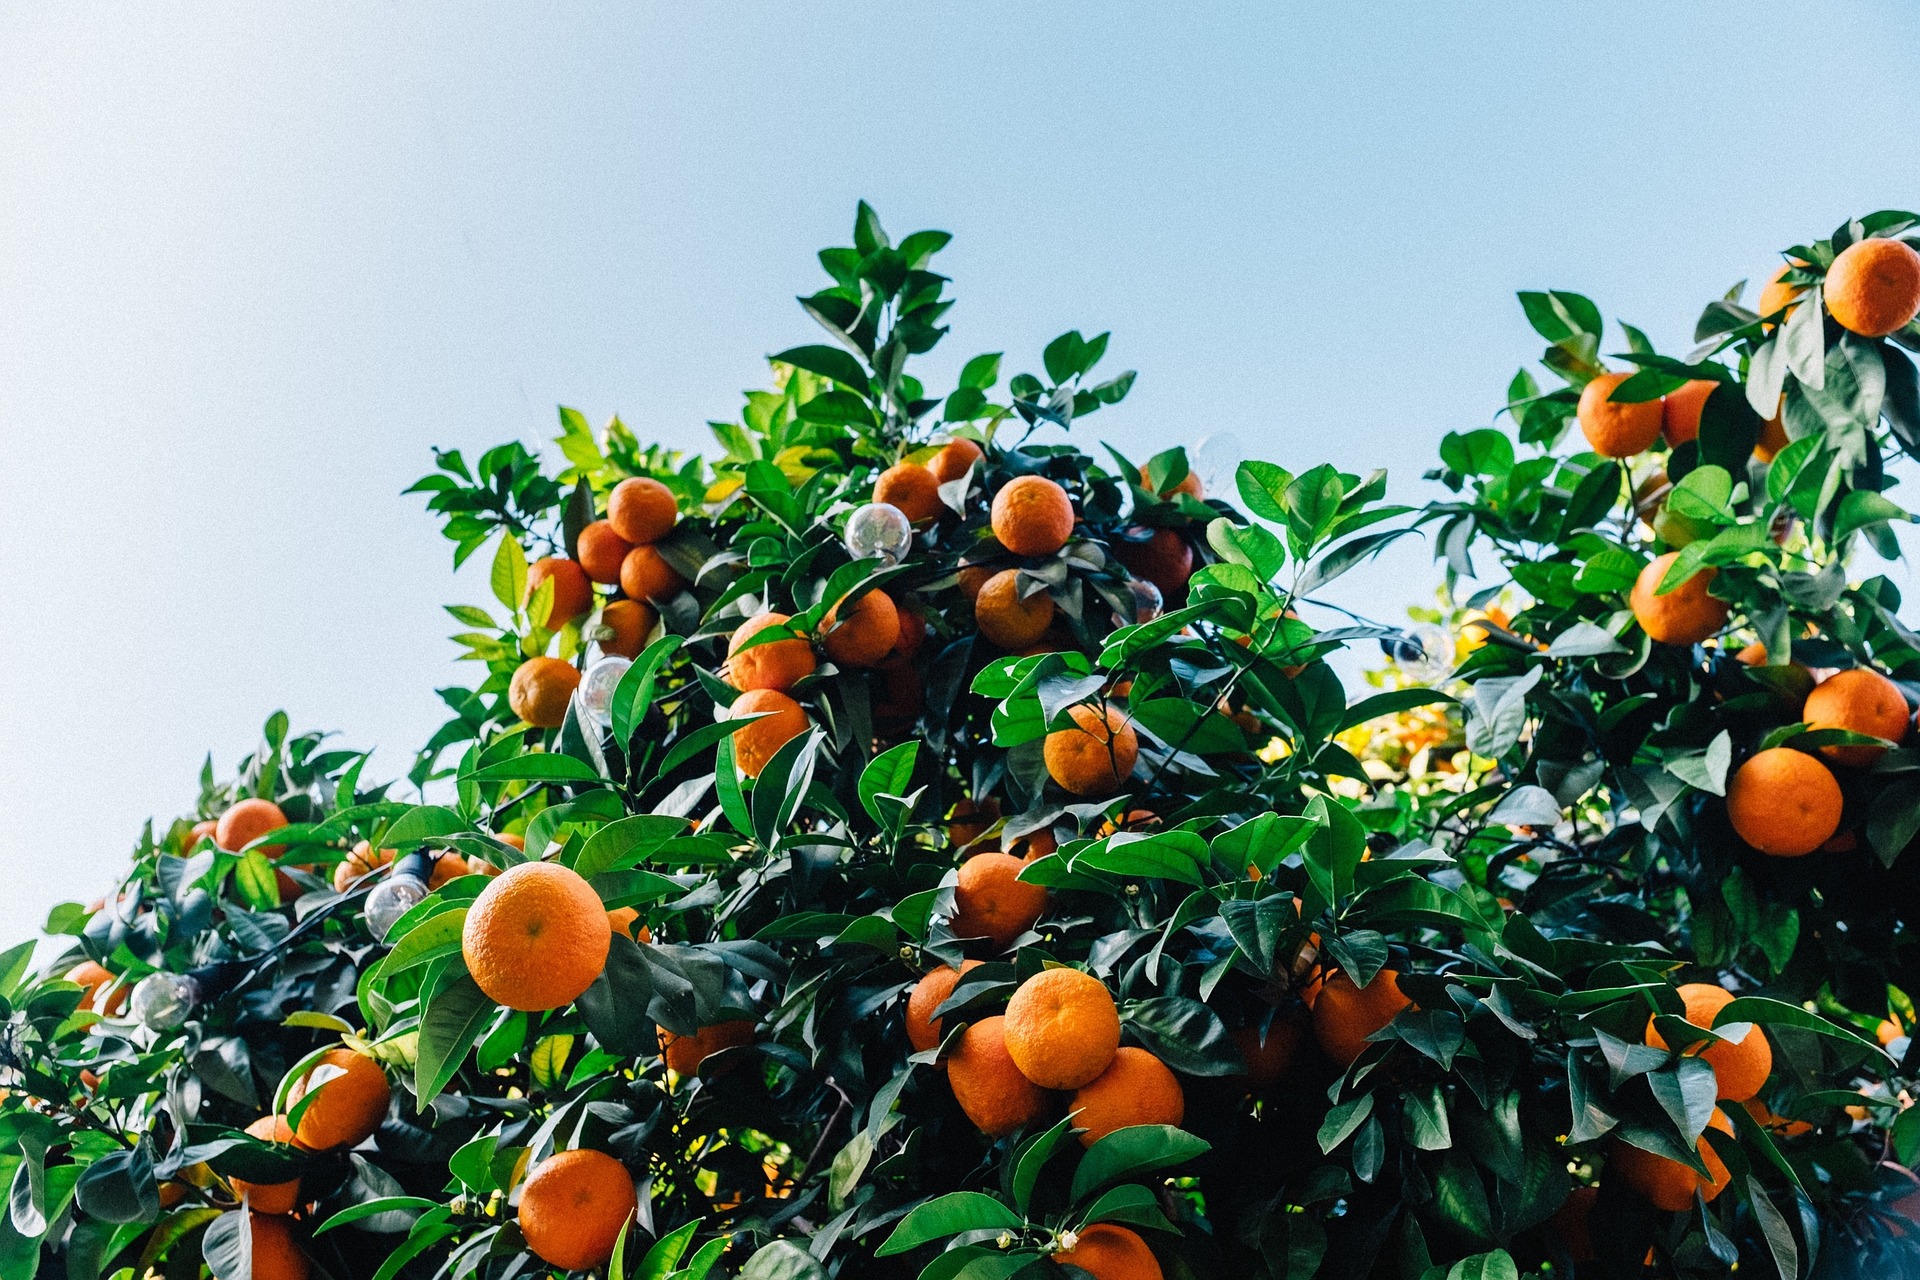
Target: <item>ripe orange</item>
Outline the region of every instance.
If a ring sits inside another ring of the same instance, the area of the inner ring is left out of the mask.
[[[875,589],[866,592],[848,607],[844,619],[840,615],[841,602],[825,615],[821,639],[828,657],[841,667],[873,667],[889,656],[900,636],[901,616],[892,599],[883,591]]]
[[[522,1191],[517,1219],[528,1248],[549,1264],[563,1270],[583,1270],[601,1265],[610,1257],[621,1231],[637,1210],[637,1195],[628,1169],[610,1155],[589,1148],[556,1152],[533,1168]]]
[[[1582,1263],[1598,1260],[1598,1254],[1593,1245],[1590,1228],[1591,1213],[1599,1195],[1599,1188],[1593,1184],[1575,1188],[1549,1220],[1548,1226],[1566,1247],[1572,1261]]]
[[[479,988],[495,1002],[517,1010],[541,1011],[567,1005],[585,991],[604,969],[611,942],[611,928],[599,896],[579,873],[555,863],[527,862],[511,867],[490,881],[473,902],[463,926],[462,949],[465,961]]]
[[[1197,474],[1190,470],[1185,476],[1160,496],[1170,499],[1180,494],[1186,494],[1197,500],[1203,500],[1205,495],[1203,483]],[[1148,469],[1144,466],[1140,470],[1140,486],[1153,492],[1153,487],[1148,477]]]
[[[747,619],[733,633],[729,641],[727,677],[729,682],[742,691],[766,689],[784,692],[815,671],[817,664],[810,643],[797,637],[770,641],[742,650],[746,643],[761,631],[771,626],[788,624],[792,621],[788,614],[768,611]]]
[[[1771,1073],[1772,1057],[1769,1042],[1756,1024],[1737,1042],[1697,1042],[1685,1051],[1689,1056],[1698,1055],[1713,1068],[1718,1088],[1717,1099],[1745,1102],[1759,1093]],[[1677,990],[1685,1005],[1685,1020],[1695,1026],[1710,1029],[1715,1015],[1734,1000],[1733,994],[1714,984],[1693,983],[1681,985]],[[1647,1045],[1661,1049],[1670,1048],[1650,1016],[1645,1037]]]
[[[907,666],[925,641],[928,631],[925,615],[910,599],[894,601],[898,615],[899,633],[887,656],[879,665],[888,668]]]
[[[1364,989],[1356,986],[1343,970],[1334,972],[1320,987],[1313,1002],[1313,1025],[1316,1038],[1329,1058],[1342,1067],[1350,1066],[1370,1044],[1368,1037],[1390,1024],[1399,1013],[1413,1003],[1398,987],[1398,971],[1382,968]]]
[[[1064,1249],[1052,1256],[1055,1265],[1079,1267],[1097,1280],[1163,1280],[1163,1270],[1143,1239],[1128,1227],[1104,1222],[1088,1226],[1077,1232],[1073,1249]]]
[[[1764,327],[1770,330],[1778,323],[1783,322],[1796,306],[1795,300],[1804,292],[1804,286],[1785,283],[1784,277],[1793,267],[1806,265],[1798,260],[1790,260],[1779,267],[1761,290],[1757,305],[1757,311],[1763,319]]]
[[[1920,254],[1900,239],[1872,238],[1851,245],[1838,254],[1826,274],[1823,292],[1828,311],[1842,327],[1867,337],[1881,337],[1901,329],[1920,312]]]
[[[383,1067],[370,1056],[343,1048],[329,1052],[319,1064],[345,1072],[321,1080],[300,1118],[295,1133],[295,1143],[313,1151],[356,1146],[376,1131],[386,1116],[392,1093]],[[312,1070],[293,1085],[288,1098],[290,1108],[306,1095]]]
[[[571,697],[580,682],[580,673],[572,664],[557,658],[536,656],[525,661],[516,669],[509,685],[508,698],[509,707],[522,721],[537,728],[552,729],[563,725]]]
[[[1730,1173],[1704,1134],[1697,1140],[1697,1150],[1710,1175],[1704,1179],[1685,1165],[1616,1140],[1610,1148],[1606,1171],[1656,1207],[1667,1212],[1682,1212],[1691,1209],[1696,1188],[1709,1203],[1729,1184]],[[1716,1107],[1707,1126],[1730,1136],[1734,1134],[1732,1122]]]
[[[1779,1137],[1797,1137],[1813,1132],[1814,1126],[1809,1122],[1789,1119],[1774,1113],[1757,1097],[1743,1101],[1742,1105],[1755,1122]],[[1883,1045],[1889,1042],[1883,1039]]]
[[[1842,792],[1829,769],[1811,755],[1782,746],[1761,751],[1740,766],[1726,786],[1726,806],[1729,819],[1740,837],[1755,849],[1772,856],[1797,857],[1813,852],[1837,831],[1843,808]]]
[[[996,539],[1012,553],[1023,556],[1044,556],[1053,554],[1063,547],[1071,535],[1074,523],[1074,510],[1066,491],[1057,483],[1044,477],[1028,475],[1012,479],[995,495],[991,510],[991,526]]]
[[[626,906],[608,910],[607,915],[610,927],[614,933],[624,935],[639,942],[648,943],[652,941],[651,930],[644,924],[639,924],[637,933],[635,927],[641,917],[636,907]]]
[[[1862,667],[1840,671],[1818,684],[1807,697],[1801,717],[1811,730],[1836,729],[1861,733],[1899,743],[1905,736],[1912,713],[1898,685],[1873,670]],[[1858,767],[1870,765],[1884,753],[1884,748],[1868,745],[1846,746],[1836,745],[1819,748],[1821,754],[1839,764]]]
[[[251,1280],[308,1280],[310,1263],[294,1239],[291,1227],[285,1219],[256,1212],[250,1219],[251,1259]]]
[[[1069,709],[1072,726],[1050,732],[1044,740],[1043,757],[1048,774],[1059,786],[1076,795],[1092,797],[1110,795],[1121,788],[1132,773],[1138,754],[1138,737],[1122,712],[1107,703],[1097,708],[1083,703]]]
[[[1157,1057],[1143,1049],[1122,1046],[1100,1076],[1076,1091],[1070,1106],[1082,1145],[1088,1147],[1119,1128],[1148,1124],[1180,1125],[1184,1117],[1184,1094],[1176,1077]]]
[[[957,801],[947,815],[947,825],[950,844],[956,849],[970,849],[974,853],[998,849],[998,841],[977,843],[1001,818],[1000,800],[991,796],[981,803],[967,797]]]
[[[234,1194],[246,1202],[255,1213],[261,1215],[290,1213],[299,1203],[300,1179],[296,1178],[285,1182],[272,1184],[250,1183],[237,1178],[228,1179]],[[261,1116],[246,1127],[245,1132],[256,1140],[288,1147],[294,1143],[294,1134],[283,1115]]]
[[[1004,949],[1033,925],[1047,904],[1048,896],[1046,888],[1017,880],[1026,863],[1006,853],[985,852],[972,857],[960,867],[955,892],[956,911],[951,926],[956,937],[988,937],[997,949]]]
[[[809,729],[812,721],[800,704],[786,694],[772,689],[746,691],[733,703],[729,713],[731,718],[739,718],[759,713],[768,713],[733,735],[735,764],[747,777],[757,777],[780,748]]]
[[[390,864],[395,856],[391,849],[372,849],[368,841],[362,840],[353,847],[346,859],[336,865],[333,876],[333,885],[337,892],[346,892],[354,882],[376,868]]]
[[[1777,410],[1775,415],[1763,423],[1754,450],[1754,456],[1765,462],[1771,462],[1779,452],[1791,442],[1785,428],[1783,410]]]
[[[203,839],[214,839],[217,826],[215,820],[203,820],[193,824],[185,838],[182,852],[190,854],[197,849]]]
[[[430,867],[428,884],[429,890],[436,890],[453,880],[472,873],[469,863],[462,855],[448,851],[442,851],[434,859]]]
[[[1177,607],[1186,600],[1189,580],[1193,571],[1193,551],[1186,539],[1172,529],[1161,528],[1154,531],[1150,539],[1143,543],[1116,541],[1114,545],[1116,556],[1135,576],[1152,583],[1169,607]]]
[[[975,602],[983,586],[993,577],[995,571],[983,565],[966,565],[959,570],[957,584],[964,597],[971,603]]]
[[[879,687],[872,691],[872,708],[874,717],[884,733],[896,733],[908,728],[924,707],[924,697],[919,676],[911,665],[889,661],[881,663]]]
[[[1012,839],[1005,852],[1020,857],[1024,863],[1029,864],[1055,852],[1058,846],[1057,838],[1051,828],[1041,828]]]
[[[1023,598],[1020,593],[1019,572],[1012,568],[992,574],[980,587],[974,601],[975,621],[982,635],[999,647],[1011,650],[1023,649],[1041,639],[1054,618],[1055,606],[1051,596],[1043,590]]]
[[[1627,458],[1643,452],[1661,435],[1662,407],[1658,400],[1634,403],[1612,401],[1611,397],[1616,388],[1634,375],[1627,373],[1607,373],[1592,379],[1582,391],[1577,408],[1577,417],[1590,446],[1595,452],[1610,458]]]
[[[225,811],[217,822],[214,834],[217,847],[229,852],[238,852],[253,841],[274,830],[288,825],[288,821],[280,807],[271,801],[257,798],[241,799]],[[260,852],[269,858],[276,857],[285,850],[283,845],[261,846]]]
[[[1662,400],[1662,432],[1670,447],[1698,438],[1700,420],[1705,401],[1719,384],[1713,380],[1690,380]]]
[[[694,1076],[709,1056],[721,1050],[753,1044],[756,1026],[751,1020],[735,1019],[699,1028],[694,1036],[679,1036],[663,1027],[656,1027],[663,1057],[668,1067],[683,1076]]]
[[[1004,1032],[1007,1049],[1026,1078],[1046,1088],[1068,1090],[1088,1085],[1109,1068],[1120,1042],[1120,1022],[1115,1003],[1105,984],[1090,974],[1071,968],[1052,968],[1034,975],[1021,984],[1008,1002]]]
[[[607,522],[619,537],[633,545],[651,544],[666,536],[673,529],[678,517],[677,502],[672,493],[664,484],[649,477],[635,477],[623,481],[609,494]]]
[[[583,568],[576,561],[555,557],[545,557],[533,562],[528,575],[529,598],[550,577],[554,586],[552,604],[545,618],[531,619],[534,623],[551,631],[557,631],[566,623],[586,613],[593,601],[593,589]]]
[[[598,642],[602,654],[623,656],[632,659],[638,656],[658,621],[657,612],[649,605],[632,599],[618,599],[605,604],[600,616],[601,624],[613,633],[611,637],[603,637]]]
[[[619,580],[622,592],[631,599],[648,601],[670,597],[687,588],[688,582],[652,545],[634,545],[622,563]]]
[[[939,482],[928,468],[911,462],[901,462],[882,472],[875,483],[872,501],[892,505],[908,517],[911,523],[920,524],[937,519],[945,507],[938,494]]]
[[[1655,642],[1676,645],[1692,645],[1715,634],[1725,625],[1729,611],[1728,603],[1709,594],[1708,588],[1718,572],[1712,567],[1702,568],[1683,583],[1663,595],[1655,592],[1679,552],[1669,552],[1655,558],[1640,572],[1630,593],[1629,603],[1636,620]]]
[[[963,437],[956,437],[945,445],[926,466],[937,482],[946,483],[961,478],[971,466],[980,461],[984,455],[980,447],[972,441]]]
[[[622,563],[634,545],[620,536],[608,520],[595,520],[582,529],[576,545],[577,560],[588,578],[604,585],[618,585]]]
[[[1002,1137],[1041,1118],[1050,1107],[1050,1096],[1021,1073],[1007,1051],[1004,1035],[1005,1017],[993,1016],[968,1025],[948,1060],[949,1079],[957,1104],[977,1128],[995,1138]]]
[[[959,970],[943,965],[929,972],[918,981],[910,992],[905,1013],[905,1027],[908,1040],[915,1052],[923,1052],[937,1046],[943,1034],[942,1019],[932,1017],[933,1011],[951,996],[961,977],[983,962],[969,959],[964,960]]]
[[[1264,1041],[1254,1027],[1234,1028],[1230,1034],[1247,1064],[1246,1078],[1253,1089],[1258,1090],[1268,1087],[1282,1078],[1295,1056],[1303,1029],[1303,1018],[1276,1016],[1267,1029]]]

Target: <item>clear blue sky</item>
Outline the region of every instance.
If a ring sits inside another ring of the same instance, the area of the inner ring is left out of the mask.
[[[813,336],[791,298],[818,285],[813,249],[844,240],[856,198],[872,199],[892,229],[947,228],[959,300],[936,376],[977,350],[1002,349],[1022,368],[1063,328],[1113,329],[1110,362],[1142,372],[1132,399],[1087,426],[1140,454],[1226,429],[1285,465],[1387,466],[1410,498],[1442,432],[1488,420],[1514,367],[1538,354],[1511,295],[1520,287],[1580,288],[1672,349],[1684,347],[1700,302],[1853,212],[1920,204],[1920,11],[1909,4],[1057,4],[858,4],[7,6],[0,16],[0,599],[8,644],[0,688],[0,941],[23,935],[55,900],[93,897],[121,864],[142,820],[185,808],[204,752],[230,767],[273,707],[380,752],[373,771],[393,775],[441,717],[432,687],[460,680],[440,602],[483,598],[403,488],[430,464],[429,448],[548,437],[560,401],[687,447],[763,378],[762,355]],[[1346,602],[1389,616],[1431,590],[1422,550],[1350,581]]]

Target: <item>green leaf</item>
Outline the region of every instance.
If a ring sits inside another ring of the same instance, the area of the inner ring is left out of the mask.
[[[249,907],[255,910],[266,910],[280,906],[280,896],[273,864],[257,849],[250,849],[240,857],[234,868],[234,884]]]
[[[610,708],[612,727],[616,741],[623,746],[629,743],[651,707],[659,670],[666,660],[682,646],[685,637],[669,635],[651,643],[623,675],[615,690]]]
[[[637,865],[684,831],[688,825],[687,820],[669,815],[643,814],[625,818],[597,829],[574,860],[573,869],[585,878],[592,879],[604,872]]]
[[[433,997],[420,1023],[415,1072],[415,1089],[418,1113],[425,1114],[432,1100],[446,1087],[497,1007],[464,972]]]
[[[533,752],[509,758],[481,768],[466,776],[461,780],[482,783],[509,781],[531,781],[547,783],[590,782],[604,781],[591,765],[576,757],[552,752]]]
[[[1116,1130],[1093,1144],[1081,1161],[1074,1174],[1070,1194],[1075,1202],[1081,1201],[1094,1192],[1124,1178],[1182,1164],[1212,1149],[1208,1142],[1171,1125],[1137,1125]]]
[[[1072,1126],[1072,1119],[1062,1119],[1046,1131],[1026,1141],[1016,1155],[1011,1185],[1012,1196],[1019,1211],[1024,1214],[1028,1211],[1032,1195],[1046,1163],[1053,1155]]]
[[[1519,1274],[1513,1259],[1502,1249],[1465,1258],[1454,1264],[1447,1274],[1447,1280],[1519,1280]]]
[[[1250,460],[1241,462],[1236,471],[1236,485],[1243,502],[1252,513],[1264,519],[1279,522],[1286,521],[1285,495],[1294,478],[1290,472],[1271,462]]]
[[[1072,860],[1074,867],[1086,866],[1118,876],[1168,879],[1195,886],[1203,884],[1198,862],[1206,853],[1205,840],[1192,832],[1174,831],[1130,838],[1130,833],[1122,833],[1081,851]]]
[[[1330,1153],[1356,1131],[1371,1116],[1374,1106],[1374,1094],[1367,1093],[1333,1107],[1328,1111],[1319,1128],[1316,1139],[1322,1153]]]
[[[1742,995],[1720,1009],[1716,1015],[1711,1029],[1715,1030],[1743,1023],[1786,1026],[1830,1037],[1866,1047],[1883,1056],[1885,1052],[1876,1040],[1852,1028],[1822,1017],[1799,1006],[1766,997]]]
[[[886,826],[886,817],[877,798],[882,795],[903,796],[911,781],[919,749],[918,741],[908,741],[894,746],[871,760],[863,770],[858,782],[858,793],[862,806],[877,825]]]
[[[1110,1189],[1099,1197],[1083,1214],[1085,1223],[1116,1222],[1169,1232],[1177,1230],[1164,1214],[1153,1191],[1138,1184],[1126,1184]]]
[[[1023,1224],[1019,1215],[991,1195],[974,1191],[956,1191],[937,1197],[918,1206],[906,1215],[884,1243],[875,1252],[875,1256],[888,1256],[908,1251],[928,1242],[975,1230],[1018,1230]]]
[[[831,379],[864,395],[870,394],[871,388],[868,377],[854,357],[842,348],[824,345],[809,345],[789,349],[771,357],[775,361],[787,364]]]
[[[468,908],[457,908],[427,917],[398,940],[381,964],[379,972],[383,981],[404,970],[459,951]]]
[[[1904,509],[1881,494],[1870,490],[1859,489],[1848,492],[1840,501],[1835,519],[1833,542],[1838,543],[1854,532],[1872,525],[1891,522],[1909,522],[1912,518]]]
[[[511,533],[503,533],[490,572],[490,584],[496,598],[508,609],[517,614],[524,600],[528,571],[528,563],[523,549]]]
[[[314,1230],[315,1235],[323,1233],[381,1213],[421,1211],[437,1207],[439,1202],[419,1197],[403,1195],[377,1198],[352,1205],[333,1214]]]

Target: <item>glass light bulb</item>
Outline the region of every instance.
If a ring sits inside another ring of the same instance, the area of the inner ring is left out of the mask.
[[[129,1008],[132,1017],[146,1027],[155,1031],[170,1030],[186,1022],[199,996],[198,983],[190,976],[161,971],[148,975],[137,984],[131,994]]]
[[[849,516],[845,527],[844,544],[850,555],[859,560],[878,557],[891,565],[903,561],[911,549],[913,536],[911,523],[903,512],[890,504],[875,502],[856,508]]]
[[[1438,682],[1453,672],[1456,641],[1452,630],[1437,624],[1423,624],[1406,633],[1406,639],[1399,643],[1393,656],[1399,660],[1410,676],[1424,683]]]
[[[1164,597],[1156,585],[1143,579],[1128,579],[1127,586],[1134,600],[1135,623],[1148,622],[1159,616],[1164,606]]]
[[[383,940],[402,916],[427,896],[428,885],[413,875],[393,875],[372,890],[367,899],[364,910],[367,925],[376,938]]]
[[[1207,435],[1190,454],[1190,472],[1200,480],[1204,492],[1209,496],[1229,497],[1235,492],[1239,465],[1247,456],[1244,444],[1236,434],[1229,430]]]
[[[631,659],[621,656],[608,656],[588,666],[578,691],[582,711],[604,729],[611,724],[611,709],[613,697],[620,682],[632,665]]]

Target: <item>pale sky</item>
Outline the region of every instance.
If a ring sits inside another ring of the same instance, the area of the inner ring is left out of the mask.
[[[855,199],[869,198],[895,233],[935,225],[957,235],[942,261],[960,301],[931,377],[986,349],[1025,369],[1063,329],[1113,330],[1109,363],[1141,371],[1133,396],[1077,436],[1140,454],[1226,430],[1285,466],[1391,467],[1396,495],[1416,499],[1441,434],[1489,420],[1515,367],[1539,355],[1513,291],[1571,287],[1682,351],[1701,303],[1855,212],[1920,205],[1919,10],[1910,4],[1053,4],[329,4],[9,5],[0,10],[0,437],[0,616],[8,642],[0,686],[0,944],[27,935],[57,900],[93,898],[123,864],[141,824],[188,808],[204,753],[230,770],[274,708],[377,753],[368,776],[394,776],[443,716],[433,687],[475,678],[454,656],[442,603],[486,598],[483,581],[451,579],[449,545],[402,489],[431,465],[430,447],[546,440],[561,402],[687,448],[764,378],[763,355],[814,337],[792,298],[820,285],[814,249],[846,240]],[[1419,548],[1345,583],[1340,599],[1384,617],[1428,596],[1437,579]]]

